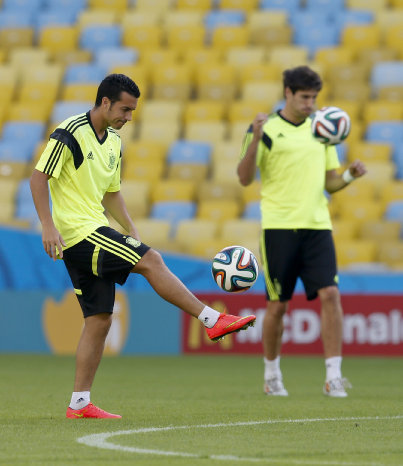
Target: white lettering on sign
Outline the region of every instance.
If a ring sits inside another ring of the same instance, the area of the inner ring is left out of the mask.
[[[403,318],[402,311],[395,309],[388,312],[373,312],[368,315],[358,313],[354,314],[347,314],[344,316],[343,331],[343,339],[346,344],[369,344],[373,345],[386,344],[399,344],[403,342]],[[313,343],[319,339],[321,330],[319,314],[313,310],[309,309],[294,309],[285,315],[283,320],[284,324],[283,343],[304,344]],[[259,343],[261,340],[264,316],[266,311],[265,308],[253,309],[249,308],[245,308],[240,311],[239,315],[244,316],[252,314],[256,314],[256,323],[254,327],[249,328],[247,332],[241,332],[236,334],[236,338],[239,343]]]

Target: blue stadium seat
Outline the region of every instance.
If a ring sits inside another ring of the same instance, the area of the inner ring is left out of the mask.
[[[261,0],[260,3],[260,8],[263,9],[281,9],[286,10],[291,13],[295,12],[301,5],[301,1],[299,0]]]
[[[27,161],[31,160],[34,151],[38,143],[42,140],[45,130],[45,124],[37,122],[32,122],[10,121],[12,122],[7,122],[3,125],[2,136],[0,143],[0,160]]]
[[[86,63],[82,64],[73,64],[67,67],[64,78],[64,83],[90,83],[99,84],[107,74],[107,70],[103,67],[99,65],[91,63]]]
[[[95,63],[106,69],[110,70],[112,68],[118,66],[135,64],[138,60],[139,54],[135,49],[128,47],[123,47],[117,46],[115,47],[104,47],[99,50],[95,51]]]
[[[77,17],[77,12],[73,10],[48,10],[37,13],[35,20],[35,24],[38,31],[45,27],[58,25],[59,26],[67,26],[74,25],[76,21]]]
[[[339,31],[336,25],[322,22],[324,21],[320,21],[308,26],[295,28],[293,44],[304,47],[308,49],[310,58],[313,58],[317,50],[321,48],[335,46],[339,44]]]
[[[53,10],[66,11],[73,10],[77,13],[83,10],[87,7],[88,0],[44,0],[46,8],[49,10]]]
[[[59,124],[66,119],[72,116],[80,114],[86,112],[91,109],[95,102],[77,102],[63,101],[59,101],[54,105],[51,117],[51,123]]]
[[[395,151],[393,155],[393,160],[396,166],[396,177],[399,179],[403,180],[403,145],[399,145]]]
[[[245,206],[244,213],[243,211],[242,218],[250,220],[261,220],[260,201],[249,201]]]
[[[120,26],[116,25],[108,25],[90,25],[86,27],[82,30],[79,42],[81,48],[95,52],[100,49],[104,47],[118,47],[121,43],[122,31]]]
[[[19,184],[16,195],[15,202],[15,214],[16,218],[22,219],[29,220],[33,228],[39,223],[39,220],[33,201],[30,188],[29,179],[23,179]]]
[[[333,19],[334,23],[338,26],[338,30],[341,32],[345,26],[350,25],[358,25],[373,24],[375,17],[374,12],[370,10],[364,10],[346,9],[335,12]]]
[[[347,148],[347,147],[345,143],[335,145],[336,149],[340,163],[342,163],[342,164],[346,162]]]
[[[393,201],[389,202],[386,208],[385,217],[386,220],[399,221],[401,224],[403,228],[403,200],[401,201]]]
[[[368,124],[365,137],[366,140],[376,142],[385,142],[389,144],[393,145],[394,150],[401,146],[403,142],[403,122],[395,121],[376,121]]]
[[[345,0],[305,0],[305,8],[306,10],[332,13],[333,14],[338,12],[343,11],[345,4]]]
[[[305,29],[316,26],[325,27],[331,23],[331,14],[327,11],[315,10],[317,11],[305,10],[299,10],[289,15],[289,23],[293,26],[294,30]]]
[[[403,86],[403,61],[392,61],[388,62],[379,62],[374,64],[372,71],[370,80],[373,88],[378,89],[384,86]]]
[[[186,220],[191,219],[195,217],[197,207],[195,202],[187,201],[161,201],[153,203],[151,210],[150,218],[154,219],[165,220],[169,221],[172,225],[171,235],[174,235],[176,228],[177,223],[182,220]]]
[[[34,148],[30,146],[23,141],[18,140],[16,141],[4,141],[0,140],[0,161],[15,162],[28,162],[32,159],[34,152]]]
[[[3,0],[2,4],[3,6],[3,11],[12,11],[25,12],[29,11],[32,12],[36,12],[44,8],[45,4],[45,0]]]
[[[9,10],[11,11],[2,10],[0,13],[0,28],[4,28],[27,27],[32,27],[33,23],[33,12],[28,10],[24,11]]]
[[[167,157],[167,161],[169,164],[174,163],[187,163],[208,164],[210,161],[211,153],[212,149],[210,144],[201,142],[189,141],[180,140],[175,142],[170,146]]]
[[[241,25],[245,23],[245,13],[241,10],[224,10],[219,10],[211,11],[206,14],[204,18],[204,23],[206,28],[213,29],[220,26],[237,26]]]

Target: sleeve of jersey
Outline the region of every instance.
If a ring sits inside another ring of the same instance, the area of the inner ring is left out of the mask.
[[[252,125],[251,125],[245,135],[243,141],[241,149],[240,158],[241,161],[245,156],[248,148],[253,138],[253,136]],[[265,145],[263,141],[259,142],[257,155],[256,164],[259,165],[262,157],[263,152],[266,150],[266,145]]]
[[[327,146],[326,149],[326,169],[327,171],[336,169],[340,167],[340,164],[335,146]]]
[[[55,178],[59,178],[62,166],[63,166],[67,158],[71,156],[71,151],[66,145],[55,139],[50,138],[48,143],[37,164],[35,168],[38,170]]]

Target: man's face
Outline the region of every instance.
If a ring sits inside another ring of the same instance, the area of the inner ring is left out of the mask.
[[[290,109],[298,119],[304,119],[308,117],[315,109],[316,99],[319,91],[313,90],[298,90],[294,93],[292,93],[291,89],[287,88],[285,90],[286,103]]]
[[[125,123],[132,120],[132,112],[136,109],[138,100],[139,99],[124,91],[120,93],[120,97],[118,101],[112,103],[107,97],[104,97],[102,102],[104,113],[104,118],[112,128],[117,130],[122,128]]]

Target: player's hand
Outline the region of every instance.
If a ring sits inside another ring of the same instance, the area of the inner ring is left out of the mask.
[[[43,226],[42,236],[42,240],[44,248],[49,257],[56,261],[57,255],[61,258],[63,258],[63,253],[62,246],[66,246],[65,242],[57,229],[53,226]]]
[[[364,164],[364,163],[359,160],[355,160],[349,167],[350,174],[355,178],[356,178],[363,176],[366,172],[367,174],[367,170]]]
[[[252,125],[254,136],[260,140],[263,134],[263,126],[267,120],[268,116],[266,113],[265,113],[259,112],[261,113],[258,113],[253,121]]]

